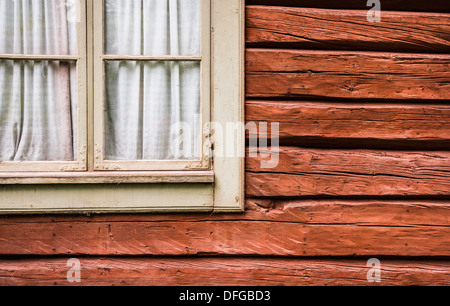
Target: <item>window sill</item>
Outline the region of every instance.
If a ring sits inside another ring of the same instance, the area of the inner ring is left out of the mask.
[[[121,172],[99,172],[52,172],[0,173],[0,185],[37,185],[60,184],[156,184],[169,183],[173,184],[178,183],[202,183],[209,184],[215,182],[214,171],[165,171],[139,172],[135,171]]]

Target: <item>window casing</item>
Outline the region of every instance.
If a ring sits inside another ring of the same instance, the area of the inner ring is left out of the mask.
[[[86,22],[76,22],[76,34],[75,36],[77,41],[76,54],[71,55],[67,54],[60,55],[50,54],[46,55],[26,54],[0,54],[0,60],[4,61],[8,60],[21,61],[35,61],[41,63],[52,62],[60,62],[76,64],[77,100],[77,109],[75,117],[77,122],[76,126],[77,142],[74,155],[76,160],[72,161],[23,161],[17,162],[11,161],[0,161],[0,171],[3,177],[12,177],[17,173],[29,172],[28,176],[32,176],[37,172],[82,171],[87,171],[87,135],[84,130],[87,124],[87,92],[83,89],[87,87],[87,56],[86,52],[87,48],[85,43],[80,43],[86,40]],[[75,13],[77,17],[86,16],[86,7],[86,6],[79,4]],[[25,176],[21,173],[18,177]]]
[[[105,48],[105,16],[102,1],[93,1],[93,11],[93,48],[94,84],[93,92],[94,108],[94,116],[92,124],[94,128],[94,152],[90,156],[94,156],[94,163],[93,170],[98,171],[133,171],[200,170],[211,170],[210,153],[206,143],[209,139],[209,133],[202,133],[202,127],[211,120],[210,111],[211,104],[210,99],[210,74],[211,70],[210,61],[210,54],[211,42],[210,38],[211,18],[211,4],[209,0],[200,0],[200,38],[200,54],[196,55],[132,55],[128,54],[124,55],[107,54]],[[200,123],[197,131],[190,131],[202,138],[200,147],[201,153],[197,160],[156,160],[135,161],[112,161],[106,159],[105,144],[105,95],[105,65],[113,61],[133,61],[146,63],[153,62],[181,63],[191,62],[200,64]],[[92,23],[88,19],[88,24]]]
[[[77,121],[77,160],[73,162],[0,162],[0,213],[103,212],[199,211],[241,211],[243,207],[243,177],[244,131],[238,130],[236,157],[212,157],[209,144],[211,131],[207,129],[209,122],[225,126],[229,122],[243,122],[243,25],[244,1],[236,0],[201,0],[201,54],[197,56],[175,56],[169,55],[147,56],[104,54],[104,13],[102,1],[77,0],[77,26],[78,54],[73,56],[0,55],[0,59],[16,59],[55,60],[75,62],[77,67],[78,94]],[[200,160],[147,160],[113,161],[105,158],[104,110],[105,106],[105,65],[106,61],[190,61],[199,62],[201,66],[201,123],[202,151]],[[217,137],[214,145],[220,146],[225,140]]]

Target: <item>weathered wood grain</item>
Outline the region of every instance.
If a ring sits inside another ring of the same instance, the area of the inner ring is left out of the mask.
[[[340,285],[375,286],[409,285],[424,286],[450,285],[450,262],[443,260],[403,260],[381,259],[381,283],[368,283],[367,277],[370,267],[367,267],[367,259],[335,260],[287,259],[219,258],[185,258],[181,259],[167,258],[80,258],[81,268],[81,283],[68,283],[67,278],[68,268],[66,258],[46,259],[0,260],[0,286],[70,286],[74,285],[85,286],[113,285],[126,286],[308,286]]]
[[[321,150],[284,148],[292,151],[282,153],[279,167],[267,170],[258,168],[261,159],[247,159],[248,195],[262,197],[248,200],[245,214],[165,214],[70,216],[0,216],[0,255],[42,255],[46,258],[0,260],[0,285],[66,285],[67,259],[52,256],[79,256],[82,264],[82,285],[366,285],[366,259],[313,259],[300,257],[327,256],[357,256],[372,257],[393,256],[450,257],[450,202],[443,200],[423,200],[428,196],[449,196],[449,152],[419,152],[344,150]],[[280,122],[281,136],[287,139],[316,138],[321,141],[342,139],[363,145],[363,141],[390,141],[398,144],[419,141],[444,145],[449,142],[448,107],[437,103],[450,101],[449,55],[333,51],[257,50],[249,49],[247,55],[247,85],[249,98],[270,98],[278,101],[251,101],[247,102],[248,120]],[[441,16],[418,13],[404,14],[385,11],[392,10],[450,12],[448,0],[414,1],[394,0],[382,3],[384,23],[366,25],[361,12],[341,12],[333,17],[330,11],[295,9],[296,13],[287,14],[285,9],[275,10],[272,16],[254,16],[258,12],[248,7],[248,23],[261,23],[258,27],[248,29],[248,44],[265,47],[272,43],[284,46],[336,49],[340,48],[448,53],[448,21]],[[382,285],[449,285],[450,263],[446,260],[412,258],[408,260],[382,260]],[[366,1],[248,0],[247,4],[260,4],[366,10]],[[341,200],[274,199],[282,196],[312,196],[421,196],[422,200]],[[348,103],[298,102],[278,102],[284,99],[302,99],[307,97],[348,99]],[[353,99],[412,100],[407,103],[351,104]],[[421,99],[437,101],[417,104]],[[154,257],[176,255],[176,259]],[[256,256],[260,258],[228,257],[230,256]],[[281,15],[284,26],[279,29]]]
[[[411,99],[415,100],[422,99],[450,100],[450,55],[444,55],[360,52],[340,51],[317,51],[295,50],[261,49],[247,49],[246,70],[247,98],[290,98],[309,97],[332,98],[385,99]]]
[[[390,201],[373,199],[369,200],[312,200],[290,199],[286,200],[261,198],[247,198],[245,214],[195,214],[191,213],[175,214],[114,214],[82,215],[24,216],[0,216],[0,224],[7,225],[34,223],[57,223],[66,222],[85,223],[94,222],[103,223],[126,222],[165,222],[169,221],[188,222],[219,221],[258,221],[295,222],[317,224],[335,224],[339,225],[351,223],[356,223],[364,225],[383,226],[413,226],[448,226],[450,222],[450,202],[446,201],[432,200],[421,201],[403,200]]]
[[[450,195],[450,152],[416,152],[394,151],[344,150],[305,149],[293,147],[281,147],[279,151],[279,161],[276,167],[263,169],[261,161],[267,159],[260,156],[247,158],[246,163],[247,176],[246,191],[248,196],[259,197],[289,197],[325,195],[332,196],[423,196]]]
[[[428,105],[384,103],[371,104],[363,103],[334,103],[298,101],[293,102],[285,101],[247,101],[246,106],[246,122],[255,122],[257,125],[267,123],[267,132],[264,137],[271,137],[271,127],[273,123],[279,123],[279,136],[282,142],[287,142],[298,145],[307,144],[321,145],[329,147],[344,146],[350,147],[381,146],[386,149],[411,147],[433,149],[441,148],[450,149],[450,105]],[[249,131],[249,136],[263,137],[260,127],[257,131]]]
[[[300,222],[307,224],[353,224],[373,226],[384,226],[388,227],[393,226],[407,227],[414,226],[439,226],[446,227],[450,225],[450,206],[448,202],[442,201],[411,201],[399,200],[395,201],[369,200],[293,200],[253,199],[249,198],[247,202],[247,208],[246,219],[264,220],[269,221]]]
[[[58,216],[50,217],[0,217],[0,255],[68,255],[72,256],[89,255],[161,255],[217,255],[291,256],[450,256],[449,202],[431,201],[398,201],[394,202],[372,201],[292,201],[250,200],[245,215],[202,215],[198,214],[180,215],[114,215],[83,217]]]
[[[248,6],[246,14],[246,42],[252,46],[266,46],[278,47],[282,46],[291,48],[339,50],[368,50],[441,53],[450,53],[450,14],[398,12],[382,11],[382,22],[369,22],[367,16],[367,10],[339,10],[262,6]]]
[[[31,172],[0,172],[0,185],[40,185],[65,184],[137,184],[186,183],[214,183],[214,171],[172,171],[169,176],[165,171],[156,171],[148,172],[144,171],[134,172],[127,171],[117,172],[105,172],[98,171],[94,172]]]
[[[342,0],[338,1],[328,0],[323,0],[319,1],[315,0],[246,0],[246,4],[251,5],[271,5],[293,7],[310,7],[315,8],[338,9],[350,9],[367,10],[371,8],[367,6],[367,1],[351,0]],[[432,0],[428,1],[414,0],[392,0],[381,2],[381,8],[383,11],[392,10],[396,11],[437,12],[450,12],[450,6],[447,0]]]

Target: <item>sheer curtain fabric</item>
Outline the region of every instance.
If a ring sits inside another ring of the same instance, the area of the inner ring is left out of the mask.
[[[7,59],[0,61],[0,161],[70,161],[76,159],[76,68],[73,62]],[[60,0],[0,0],[0,54],[33,55],[73,55],[77,52],[75,23],[69,21],[70,1]]]
[[[107,160],[161,160],[198,159],[201,154],[200,86],[200,61],[132,61],[118,60],[105,62],[105,83],[104,87],[105,93],[105,151]],[[75,62],[7,59],[0,61],[0,161],[68,161],[76,159],[77,127],[77,79]],[[200,0],[105,0],[105,54],[117,55],[180,56],[201,56],[200,29],[201,17]],[[0,54],[41,55],[77,55],[76,22],[70,15],[74,10],[75,0],[0,0]]]
[[[105,117],[106,160],[163,160],[194,159],[200,156],[201,137],[200,102],[200,63],[195,61],[106,61],[106,94]],[[200,0],[105,0],[105,53],[115,55],[178,56],[200,56]]]

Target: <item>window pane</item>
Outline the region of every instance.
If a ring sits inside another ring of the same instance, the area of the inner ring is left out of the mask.
[[[76,87],[76,69],[74,63],[51,61],[40,61],[0,60],[0,161],[72,161],[76,159]]]
[[[124,55],[145,55],[149,56],[170,55],[200,55],[200,25],[201,15],[200,4],[201,0],[143,0],[139,1],[119,0],[105,0],[105,54]]]
[[[76,40],[76,13],[75,0],[0,0],[0,54],[7,54],[50,55],[74,55],[77,53]]]
[[[201,154],[200,81],[200,62],[164,62],[106,61],[106,75],[105,136],[106,142],[105,147],[107,160],[172,160],[199,159]]]

